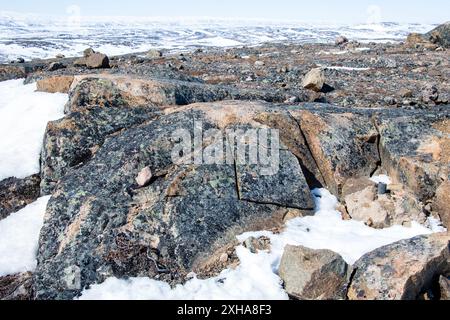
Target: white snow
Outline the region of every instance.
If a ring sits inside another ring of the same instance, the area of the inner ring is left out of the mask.
[[[229,19],[205,17],[195,17],[191,18],[181,17],[91,17],[83,15],[78,17],[34,15],[26,15],[9,12],[0,11],[0,63],[21,57],[26,59],[39,58],[49,58],[61,53],[70,56],[79,56],[86,47],[90,47],[110,55],[141,52],[154,48],[162,48],[181,51],[200,46],[208,47],[215,46],[225,47],[246,45],[256,46],[266,42],[293,43],[333,43],[337,34],[345,35],[348,39],[364,42],[392,42],[403,41],[410,32],[424,33],[433,29],[436,25],[424,24],[396,23],[361,25],[340,24],[325,22],[307,23],[299,21],[256,19]]]
[[[35,92],[36,88],[36,84],[24,85],[23,79],[0,82],[0,181],[6,178],[12,177],[23,178],[39,172],[39,158],[46,126],[49,121],[55,120],[64,116],[64,106],[68,99],[68,95],[59,93],[53,94],[39,92]]]
[[[356,67],[338,66],[322,66],[322,68],[331,70],[346,71],[366,71],[370,70],[370,68],[362,67],[360,68]]]
[[[383,183],[388,185],[392,183],[392,181],[390,177],[382,174],[382,175],[373,176],[369,179],[372,181],[378,184],[379,183]]]
[[[37,262],[36,257],[38,245],[39,234],[43,224],[44,216],[47,204],[50,198],[50,196],[40,198],[35,202],[27,206],[21,210],[0,221],[0,277],[8,275],[30,271],[34,271]]]
[[[429,216],[427,220],[427,224],[433,232],[437,233],[442,232],[446,232],[447,230],[442,224],[441,220],[432,216]]]
[[[125,279],[110,278],[103,283],[94,285],[89,289],[84,290],[80,299],[91,300],[126,299],[144,300],[157,299],[252,299],[289,299],[281,286],[281,281],[277,274],[281,257],[286,245],[301,245],[315,249],[329,249],[341,254],[348,263],[352,264],[364,254],[382,246],[401,240],[424,234],[430,234],[432,231],[414,222],[410,228],[397,226],[382,230],[372,229],[361,222],[353,221],[343,221],[340,213],[335,210],[338,200],[325,189],[315,189],[313,193],[316,203],[316,214],[312,216],[294,219],[287,223],[285,231],[280,234],[276,234],[266,231],[243,234],[237,238],[242,242],[251,236],[257,237],[266,236],[271,239],[272,247],[270,252],[261,252],[254,254],[242,246],[237,247],[237,254],[241,263],[236,269],[228,269],[222,272],[219,276],[205,280],[193,279],[184,284],[171,289],[168,284],[146,278],[137,278]]]

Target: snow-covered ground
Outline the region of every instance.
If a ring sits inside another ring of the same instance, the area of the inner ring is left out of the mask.
[[[228,47],[246,45],[258,45],[265,42],[300,43],[333,42],[338,35],[345,35],[350,39],[365,42],[375,41],[376,42],[401,41],[411,32],[426,32],[434,28],[434,25],[410,23],[386,23],[362,25],[343,25],[309,24],[299,21],[248,20],[207,18],[178,18],[106,17],[79,17],[75,16],[59,17],[47,17],[32,15],[22,15],[6,12],[0,12],[0,63],[20,57],[28,59],[37,58],[49,58],[61,53],[70,56],[79,56],[86,47],[90,47],[110,55],[114,55],[144,51],[154,48],[163,48],[178,51],[202,47]]]
[[[4,220],[0,220],[0,277],[7,275],[30,271],[34,271],[36,264],[36,257],[38,246],[38,240],[40,231],[42,227],[47,203],[50,197],[43,197],[34,202],[16,213],[12,214]]]
[[[64,94],[52,94],[39,92],[35,92],[36,88],[36,84],[23,85],[23,79],[0,82],[0,181],[6,178],[12,177],[23,178],[34,174],[39,173],[39,159],[44,135],[47,123],[50,121],[58,119],[64,116],[64,106],[68,99],[68,95]]]
[[[270,252],[261,252],[253,254],[243,246],[237,247],[237,254],[240,260],[240,265],[235,269],[228,269],[224,271],[217,277],[205,280],[194,278],[182,286],[180,285],[172,290],[168,284],[145,278],[139,278],[123,279],[111,278],[84,291],[81,299],[143,299],[147,300],[152,299],[228,299],[289,299],[286,293],[282,288],[281,280],[277,274],[280,261],[286,244],[301,245],[315,249],[329,249],[338,253],[351,265],[363,255],[377,248],[404,239],[433,232],[429,229],[414,222],[410,228],[398,226],[380,230],[371,228],[361,222],[353,221],[344,221],[336,208],[338,200],[325,189],[315,189],[313,193],[316,203],[316,215],[301,218],[297,218],[288,222],[284,232],[280,234],[274,234],[267,231],[243,234],[237,238],[242,242],[249,237],[268,236],[271,240],[272,247]]]

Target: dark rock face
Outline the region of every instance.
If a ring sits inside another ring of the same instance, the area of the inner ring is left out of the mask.
[[[351,300],[415,300],[432,288],[434,284],[438,282],[441,275],[448,276],[450,271],[450,260],[449,245],[450,237],[448,233],[442,233],[426,236],[422,236],[407,240],[400,241],[378,249],[362,257],[354,266],[355,272],[349,289],[348,296]]]
[[[439,26],[428,33],[426,35],[430,40],[432,42],[443,47],[449,48],[450,46],[450,21]]]
[[[0,300],[29,300],[33,299],[33,280],[32,273],[27,273],[19,274],[2,277],[0,277]]]
[[[246,231],[266,229],[281,225],[286,208],[291,206],[306,212],[312,208],[312,199],[298,160],[281,144],[279,149],[282,168],[272,177],[262,176],[260,170],[254,167],[238,166],[236,159],[230,163],[202,165],[194,164],[173,164],[172,153],[178,142],[172,135],[180,126],[194,136],[194,122],[201,121],[204,130],[216,129],[222,131],[250,126],[258,129],[265,128],[253,120],[249,109],[263,110],[266,106],[256,103],[228,102],[215,105],[208,104],[170,110],[156,120],[107,138],[93,158],[82,166],[69,170],[57,185],[47,209],[47,218],[41,233],[37,269],[35,274],[36,294],[37,299],[69,299],[79,294],[88,285],[102,281],[111,276],[146,276],[174,283],[182,281],[188,272],[195,271],[201,273],[202,267],[215,251],[233,241],[236,235]],[[138,187],[135,180],[142,169],[149,167],[154,176],[147,187]],[[284,179],[294,186],[296,192],[289,192]],[[254,177],[255,184],[249,189],[250,176]],[[211,141],[203,150],[214,145],[217,141]],[[189,151],[183,156],[189,157]]]
[[[9,178],[0,182],[0,220],[6,218],[10,214],[18,211],[36,200],[40,194],[40,179],[39,175],[34,175],[24,179]]]
[[[424,201],[432,199],[435,195],[437,189],[442,182],[447,179],[449,172],[449,158],[447,149],[450,144],[450,138],[447,125],[441,125],[447,121],[448,115],[441,115],[430,113],[426,113],[416,116],[385,117],[381,116],[377,121],[381,137],[380,142],[380,152],[383,165],[391,177],[410,188],[420,201]]]
[[[55,185],[64,175],[68,170],[88,160],[102,144],[107,136],[117,132],[131,127],[155,118],[157,114],[156,110],[149,108],[141,108],[129,109],[92,107],[88,110],[84,110],[79,112],[74,112],[62,119],[48,123],[44,139],[44,144],[41,155],[41,190],[42,194],[47,194],[51,193]]]
[[[329,190],[335,194],[340,196],[346,180],[350,178],[363,177],[369,177],[376,169],[380,161],[378,151],[378,133],[369,116],[362,116],[354,114],[332,114],[321,112],[299,111],[301,112],[293,112],[294,117],[297,119],[303,132],[312,154],[323,177]]]
[[[440,300],[450,300],[450,276],[445,276],[447,277],[441,276],[439,280],[440,294]]]
[[[341,256],[329,250],[314,250],[300,246],[288,246],[285,249],[281,263],[279,273],[285,284],[285,288],[288,294],[296,299],[307,300],[344,300],[346,297],[346,291],[349,275],[349,267]]]

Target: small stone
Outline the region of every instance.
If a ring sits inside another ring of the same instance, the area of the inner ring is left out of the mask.
[[[220,256],[219,261],[222,263],[226,263],[228,261],[229,257],[227,253],[224,253]]]
[[[309,89],[317,92],[321,91],[325,83],[325,74],[322,68],[315,68],[306,74],[303,80],[302,85],[305,89]]]
[[[337,37],[335,41],[335,45],[338,46],[345,44],[349,42],[348,38],[347,38],[344,36],[341,36]]]
[[[437,100],[439,96],[438,90],[436,86],[432,84],[426,84],[422,89],[422,94],[421,92],[422,100],[423,102],[428,103],[432,102]]]
[[[57,62],[53,62],[48,66],[47,71],[55,71],[66,68],[66,67],[63,63]]]
[[[394,98],[390,96],[384,98],[384,102],[389,105],[395,105],[396,103],[396,102],[395,98]]]
[[[405,89],[400,89],[399,94],[402,98],[411,98],[413,97],[413,93],[412,90],[408,89],[407,89],[403,88]]]
[[[156,59],[162,57],[163,55],[162,51],[157,50],[155,49],[151,49],[153,50],[149,50],[146,54],[147,58],[154,59]]]
[[[136,181],[139,187],[143,187],[147,185],[151,180],[153,176],[152,173],[151,169],[148,167],[146,167],[140,171],[136,179]]]
[[[255,64],[255,66],[265,66],[265,63],[262,61],[257,61],[253,64]]]
[[[289,98],[283,103],[290,104],[292,104],[298,102],[299,102],[299,101],[298,97],[294,96]]]
[[[83,56],[86,58],[90,56],[96,52],[91,48],[88,48],[83,51]]]

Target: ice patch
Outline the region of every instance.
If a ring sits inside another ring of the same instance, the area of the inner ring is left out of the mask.
[[[317,189],[312,192],[315,199],[317,211],[315,215],[301,218],[297,218],[288,222],[285,231],[280,234],[276,234],[266,231],[247,233],[239,236],[238,240],[242,242],[251,236],[255,237],[266,236],[270,238],[272,247],[270,252],[261,251],[255,255],[241,245],[237,249],[237,254],[241,263],[236,269],[228,269],[222,272],[219,276],[205,280],[193,279],[172,289],[165,283],[146,278],[133,278],[126,280],[114,278],[110,278],[103,283],[94,285],[89,289],[84,290],[80,299],[84,300],[133,299],[139,300],[158,299],[185,299],[189,300],[204,299],[222,299],[226,300],[257,299],[270,299],[275,300],[288,299],[287,295],[282,288],[280,279],[277,274],[281,258],[286,245],[301,245],[315,249],[329,249],[341,254],[348,263],[352,264],[365,254],[387,244],[420,235],[433,233],[432,231],[414,222],[410,228],[398,226],[380,230],[370,228],[360,221],[343,221],[340,213],[335,210],[338,203],[337,198],[324,189]]]
[[[24,178],[39,172],[39,159],[46,127],[49,121],[56,120],[64,116],[64,106],[68,99],[68,95],[59,93],[53,94],[39,92],[35,92],[36,88],[36,84],[23,85],[23,79],[0,82],[0,181],[8,177]]]
[[[369,179],[372,181],[378,184],[381,183],[383,183],[387,185],[391,184],[392,182],[390,177],[386,175],[376,175],[378,176],[373,176]]]
[[[44,216],[47,204],[51,196],[47,196],[41,198],[19,211],[0,221],[0,277],[12,274],[34,271],[37,263],[36,258],[38,247],[39,234],[43,224]]]

